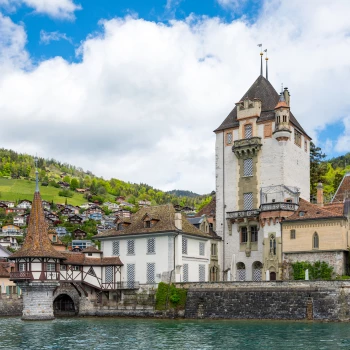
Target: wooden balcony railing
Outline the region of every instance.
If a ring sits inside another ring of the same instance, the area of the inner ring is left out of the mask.
[[[33,279],[33,276],[31,272],[25,271],[19,271],[15,272],[10,272],[10,280],[29,280]]]

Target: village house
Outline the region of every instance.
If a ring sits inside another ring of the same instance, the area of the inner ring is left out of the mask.
[[[93,244],[91,240],[71,240],[73,241],[69,244],[69,248],[73,251],[81,251],[87,248],[92,246]]]
[[[81,188],[77,188],[74,190],[78,193],[84,194],[85,193],[89,191],[88,189]]]
[[[71,235],[70,234],[65,227],[57,226],[59,227],[55,227],[55,230],[56,232],[59,237],[67,235]]]
[[[17,208],[27,209],[25,210],[30,209],[31,209],[32,203],[31,201],[27,200],[22,200],[18,203]]]
[[[14,270],[15,264],[11,262],[9,262],[1,258],[0,263],[0,299],[13,298],[18,298],[21,296],[21,292],[20,288],[18,288],[14,282],[10,280],[10,272]]]
[[[75,214],[79,214],[80,210],[80,207],[79,206],[75,206],[68,204],[64,207],[71,209],[74,213]]]
[[[120,207],[122,208],[126,207],[133,208],[135,207],[135,205],[131,203],[123,201],[123,202],[120,203]]]
[[[75,211],[72,209],[68,207],[64,207],[66,208],[61,209],[59,213],[60,215],[64,216],[68,217],[66,216],[71,216],[75,214]]]
[[[184,214],[176,213],[171,204],[143,208],[134,214],[131,221],[119,218],[116,229],[103,232],[93,237],[101,241],[101,246],[104,256],[119,256],[124,265],[121,272],[122,281],[146,283],[154,283],[174,281],[204,281],[209,281],[210,243],[210,235],[199,230],[189,223]]]
[[[101,221],[103,217],[104,216],[100,213],[92,213],[88,215],[88,218],[92,220],[99,221]]]
[[[60,251],[65,251],[66,249],[66,245],[62,243],[53,227],[48,230],[48,235],[52,245],[53,246],[55,250]]]
[[[4,236],[0,237],[0,245],[5,248],[11,248],[16,250],[19,249],[19,245],[16,238],[12,236]]]
[[[25,208],[11,207],[13,208],[8,207],[4,209],[6,210],[5,211],[6,215],[13,214],[18,215],[22,215],[26,213],[26,209]]]
[[[17,226],[21,227],[26,225],[27,224],[26,219],[27,218],[23,215],[16,215],[16,217],[15,215],[13,219],[13,223],[16,227]]]
[[[151,206],[151,201],[145,200],[141,200],[137,202],[139,203],[138,204],[140,207]]]
[[[333,199],[337,199],[326,205],[323,202],[323,188],[321,182],[317,187],[317,204],[313,204],[300,198],[298,210],[281,223],[282,227],[283,259],[284,263],[289,265],[295,262],[305,261],[309,262],[324,261],[333,267],[334,274],[341,276],[349,273],[349,241],[350,219],[350,193],[346,194],[347,179],[349,176],[345,175]],[[288,271],[285,271],[286,278],[290,278]]]
[[[87,233],[83,230],[79,228],[75,229],[72,233],[73,238],[77,240],[85,239],[87,235]]]
[[[23,233],[20,227],[16,225],[4,225],[1,230],[1,235],[12,236],[23,236]]]
[[[2,206],[1,205],[4,204],[8,207],[11,208],[15,207],[15,202],[11,201],[0,201],[0,207],[1,208]]]
[[[58,224],[60,221],[59,216],[52,212],[48,211],[45,210],[44,212],[45,218],[48,222],[49,224],[54,225]]]
[[[51,209],[51,203],[47,201],[42,200],[44,201],[42,201],[43,207],[44,209],[50,211]]]
[[[103,202],[103,206],[105,206],[111,211],[115,211],[119,209],[121,207],[118,204],[109,202],[105,202],[104,204]]]
[[[5,202],[0,202],[0,208],[4,209],[9,207],[6,205],[8,204],[3,203]]]
[[[69,222],[73,224],[82,224],[83,220],[84,219],[80,216],[75,214],[76,215],[69,216],[67,220]]]
[[[131,218],[131,212],[129,210],[121,209],[116,211],[111,214],[112,215],[116,217]]]
[[[103,212],[102,208],[96,205],[92,205],[94,206],[90,206],[85,212],[86,215],[89,216],[92,214],[101,214],[101,216]]]

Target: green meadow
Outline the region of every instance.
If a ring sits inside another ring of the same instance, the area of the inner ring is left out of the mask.
[[[17,201],[25,199],[32,200],[34,195],[35,187],[35,181],[16,179],[0,178],[0,200],[7,201]],[[58,195],[58,192],[62,189],[49,186],[40,186],[40,191],[42,199],[46,200],[51,202],[52,200],[56,203],[65,203],[66,198]],[[82,194],[74,193],[73,198],[67,198],[68,204],[76,205],[80,205],[86,202],[86,199],[84,199]]]

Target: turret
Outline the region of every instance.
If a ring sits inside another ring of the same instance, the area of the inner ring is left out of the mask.
[[[288,90],[284,90],[284,92],[282,92],[281,91],[279,100],[276,106],[275,107],[275,130],[273,134],[275,138],[279,141],[286,141],[289,139],[291,132],[289,125],[290,113],[290,108],[285,99],[285,95],[289,98],[289,94]]]

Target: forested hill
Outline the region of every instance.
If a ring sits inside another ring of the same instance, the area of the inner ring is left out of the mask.
[[[311,142],[310,155],[311,160],[310,169],[310,179],[311,193],[312,199],[315,198],[316,192],[316,187],[318,182],[322,182],[324,188],[325,202],[330,201],[332,197],[335,193],[341,181],[346,173],[350,171],[350,152],[344,155],[334,158],[326,160],[326,155],[322,152],[321,148],[317,147]]]
[[[201,195],[191,192],[193,191],[179,190],[171,190],[173,191],[169,191],[166,193],[179,197],[188,197],[192,198],[200,196]]]
[[[59,188],[58,182],[64,182],[69,184],[69,189],[60,192],[60,196],[71,197],[77,188],[88,189],[87,199],[101,203],[107,201],[115,202],[116,197],[125,197],[125,201],[134,204],[141,200],[147,200],[151,201],[153,205],[171,203],[200,208],[212,198],[208,195],[204,195],[200,196],[189,191],[179,191],[189,195],[180,196],[178,193],[167,193],[142,183],[138,184],[126,182],[116,179],[105,180],[97,177],[90,171],[65,163],[60,162],[53,159],[38,158],[39,179],[44,186],[50,186]],[[35,176],[34,156],[24,154],[20,154],[14,151],[2,148],[0,151],[0,177],[17,179],[22,180],[34,180]],[[1,199],[6,201],[6,192],[1,192]]]

